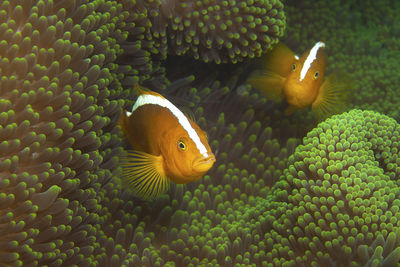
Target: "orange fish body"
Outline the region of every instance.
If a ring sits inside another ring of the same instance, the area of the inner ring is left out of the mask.
[[[295,60],[292,66],[292,71],[288,75],[284,87],[284,94],[289,105],[290,105],[298,109],[303,109],[311,105],[315,100],[322,83],[325,71],[326,59],[326,55],[321,45],[318,49],[316,54],[314,62],[312,62],[309,68],[304,77],[301,79],[302,76],[301,73],[305,66],[305,62],[309,55],[310,55],[311,49],[304,53],[299,59]]]
[[[132,146],[138,151],[142,151],[157,156],[161,154],[161,146],[163,145],[163,141],[162,137],[165,133],[166,129],[172,129],[177,127],[177,121],[172,118],[166,109],[155,105],[147,105],[136,110],[134,116],[129,116],[124,111],[121,117],[124,123],[120,122],[125,133],[129,133],[126,136]]]
[[[348,86],[342,82],[338,82],[338,75],[332,75],[324,80],[326,61],[325,44],[322,42],[317,42],[314,46],[299,57],[284,44],[280,43],[274,47],[272,51],[265,56],[263,73],[257,76],[253,76],[249,79],[249,83],[254,87],[262,92],[266,97],[278,102],[285,98],[289,106],[286,110],[286,114],[290,114],[295,111],[311,106],[314,112],[317,117],[323,117],[335,113],[343,104],[347,96]]]
[[[215,157],[212,152],[207,140],[206,134],[196,123],[189,119],[170,102],[161,95],[154,92],[142,90],[138,87],[139,96],[131,112],[123,112],[119,121],[120,126],[134,150],[128,152],[128,156],[124,158],[122,165],[124,178],[140,198],[154,198],[168,189],[169,180],[179,184],[183,184],[200,179],[212,166],[215,161]]]

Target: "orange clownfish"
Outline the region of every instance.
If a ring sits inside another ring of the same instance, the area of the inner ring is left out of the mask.
[[[215,158],[208,143],[206,134],[195,122],[188,118],[176,107],[172,103],[156,92],[143,90],[137,86],[138,97],[130,112],[123,111],[118,123],[134,150],[128,151],[127,155],[122,159],[123,180],[134,192],[137,196],[143,199],[153,199],[168,190],[170,180],[178,184],[183,184],[200,179],[214,164]]]
[[[350,86],[349,81],[343,75],[331,74],[323,81],[324,77],[326,62],[325,43],[321,42],[317,42],[314,46],[299,57],[284,44],[279,43],[264,57],[264,69],[262,74],[250,77],[248,82],[267,97],[273,101],[279,102],[284,98],[289,105],[285,112],[288,115],[298,110],[311,106],[314,115],[319,119],[324,118],[341,111],[345,106]]]

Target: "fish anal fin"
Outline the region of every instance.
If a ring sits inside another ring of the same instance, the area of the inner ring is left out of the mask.
[[[285,109],[285,115],[288,115],[286,116],[293,114],[296,110],[297,112],[298,108],[294,106],[290,105]]]
[[[285,82],[285,78],[273,72],[265,72],[261,75],[255,76],[253,76],[248,79],[248,83],[258,90],[266,97],[272,101],[277,102],[279,102],[278,103],[282,101],[284,97],[283,92],[283,87]]]
[[[353,81],[344,74],[339,73],[335,73],[328,76],[322,84],[319,90],[316,98],[312,104],[312,110],[317,120],[322,120],[334,114],[337,114],[345,111],[348,103],[348,99],[353,87]]]
[[[190,120],[194,122],[196,122],[196,119],[194,114],[192,110],[188,107],[184,107],[186,106],[180,108],[184,115]]]
[[[263,60],[264,64],[264,68],[269,71],[277,73],[281,76],[286,77],[292,70],[293,63],[297,60],[293,51],[284,44],[280,42],[273,47],[271,51],[267,52],[262,60]]]
[[[123,170],[122,175],[123,184],[132,190],[135,194],[138,197],[145,200],[151,200],[156,198],[168,190],[170,181],[166,174],[163,166],[164,162],[163,157],[153,155],[140,151],[130,150],[122,159],[121,165]]]

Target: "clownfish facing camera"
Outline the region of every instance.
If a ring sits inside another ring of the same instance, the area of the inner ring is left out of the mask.
[[[128,152],[122,160],[123,180],[134,192],[137,196],[143,199],[153,199],[168,190],[170,180],[178,184],[183,184],[200,179],[214,164],[215,158],[208,143],[206,133],[193,121],[188,118],[177,108],[160,94],[150,91],[146,91],[136,86],[138,97],[131,112],[123,111],[118,123],[134,150]]]
[[[273,101],[278,102],[285,98],[289,105],[285,112],[288,115],[298,110],[311,106],[314,115],[319,119],[325,118],[333,114],[341,112],[344,109],[351,86],[349,79],[342,75],[336,74],[331,74],[324,80],[325,67],[326,63],[325,43],[321,42],[317,42],[314,46],[299,57],[284,44],[278,43],[270,52],[265,55],[263,71],[260,75],[253,75],[248,81],[251,85]]]

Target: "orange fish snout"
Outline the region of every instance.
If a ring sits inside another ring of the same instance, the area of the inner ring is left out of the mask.
[[[204,173],[208,171],[213,165],[216,160],[215,156],[211,151],[206,153],[205,153],[194,159],[193,164],[193,170],[197,173]]]
[[[302,109],[307,107],[311,105],[315,99],[317,94],[316,90],[310,90],[311,86],[307,84],[303,81],[301,82],[296,79],[288,79],[287,83],[286,83],[283,91],[284,91],[285,98],[289,105],[294,106],[299,109]]]

